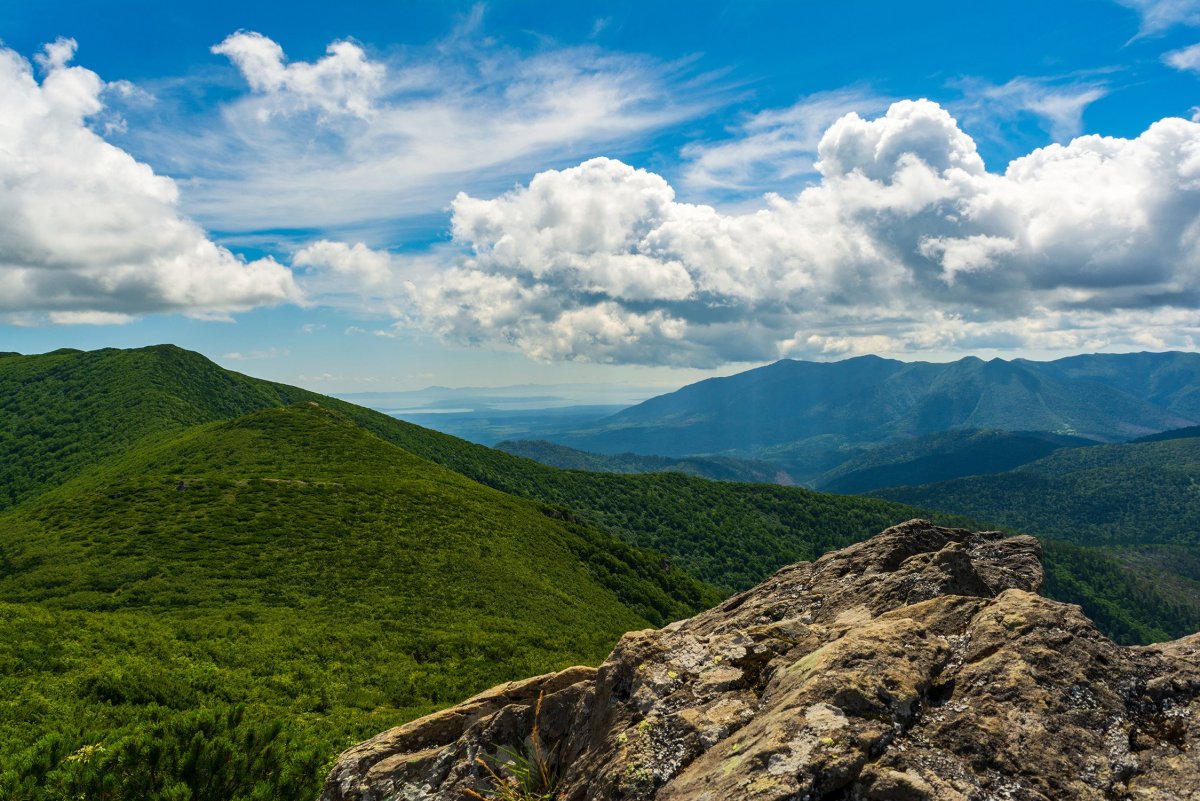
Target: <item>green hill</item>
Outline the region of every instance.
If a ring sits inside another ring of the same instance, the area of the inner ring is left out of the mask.
[[[1081,546],[1056,540],[1043,539],[1043,564],[1047,576],[1041,593],[1055,599],[1077,604],[1110,637],[1121,644],[1142,644],[1173,639],[1200,631],[1200,580],[1180,575],[1174,565],[1139,559],[1136,550]]]
[[[1013,529],[1029,531],[1060,541],[1058,548],[1047,548],[1046,565],[1060,564],[1050,573],[1047,591],[1083,604],[1090,614],[1100,620],[1115,610],[1144,605],[1143,611],[1127,618],[1178,636],[1200,628],[1200,565],[1194,552],[1200,541],[1200,437],[1181,435],[1127,443],[1066,449],[1009,472],[916,486],[886,488],[872,495],[991,521]],[[1112,624],[1109,633],[1126,625]]]
[[[1165,431],[1131,440],[1136,443],[1200,437],[1200,426],[1191,426],[1183,428]]]
[[[330,409],[303,403],[191,429],[174,439],[144,444],[0,517],[0,663],[5,666],[0,712],[0,798],[307,798],[315,794],[322,764],[344,744],[501,681],[602,658],[622,632],[692,614],[720,598],[679,570],[664,570],[661,560],[554,510],[486,488],[384,442]],[[207,756],[191,754],[198,735],[215,750]],[[205,763],[203,782],[190,772]]]
[[[67,420],[74,433],[90,442],[127,442],[133,429],[163,438],[193,422],[220,419],[247,406],[266,408],[298,400],[313,400],[339,412],[387,442],[495,489],[565,510],[561,515],[585,519],[631,543],[666,553],[677,566],[727,590],[744,589],[779,567],[871,535],[886,526],[920,513],[910,506],[869,499],[833,496],[797,488],[712,482],[683,475],[609,475],[557,469],[419,427],[361,407],[299,389],[247,377],[224,370],[201,355],[167,345],[131,350],[103,350],[0,359],[0,380],[15,391],[6,396],[6,419],[29,433],[8,446],[9,462],[37,464],[43,441],[70,441],[58,428],[58,420]],[[99,461],[103,448],[73,449],[77,472]],[[143,393],[174,414],[158,417],[152,404],[136,400]],[[48,417],[38,411],[48,407],[57,411]],[[1135,618],[1146,611],[1122,610]],[[976,520],[997,520],[977,513]],[[39,489],[52,485],[52,480],[44,480]],[[39,386],[39,375],[51,386]],[[941,516],[945,522],[965,519]],[[121,411],[143,409],[139,415]]]
[[[565,507],[636,545],[657,549],[672,556],[678,566],[728,590],[747,588],[778,567],[860,539],[913,515],[914,510],[883,502],[847,499],[779,487],[721,484],[675,475],[600,475],[556,469],[416,426],[346,402],[227,371],[199,354],[166,345],[130,350],[75,351],[0,360],[0,386],[7,388],[0,414],[0,448],[10,472],[0,479],[0,487],[15,486],[9,497],[32,497],[140,441],[159,441],[199,424],[309,399],[341,413],[381,439],[493,488],[545,504]]]
[[[201,423],[227,419],[252,411],[319,397],[306,391],[253,379],[222,369],[199,354],[168,345],[132,350],[106,349],[88,352],[65,350],[34,356],[7,355],[0,358],[0,474],[0,510],[70,478],[149,435],[176,432]]]
[[[562,506],[636,545],[657,549],[672,556],[678,565],[728,590],[747,588],[778,567],[870,535],[915,513],[912,509],[878,501],[836,497],[781,487],[717,484],[680,475],[601,475],[561,470],[425,429],[346,402],[226,371],[199,354],[166,345],[130,350],[105,349],[91,352],[65,352],[0,360],[0,384],[9,390],[0,416],[22,435],[0,439],[11,472],[0,486],[17,485],[25,498],[44,491],[140,441],[155,442],[178,434],[190,426],[309,399],[340,413],[377,436],[405,450],[496,489],[545,504]]]
[[[919,512],[910,506],[869,499],[833,496],[797,488],[712,482],[677,474],[620,475],[561,470],[422,428],[346,402],[224,370],[201,355],[167,345],[131,350],[105,350],[0,358],[0,380],[7,389],[0,433],[21,430],[24,436],[3,438],[7,465],[23,465],[15,481],[26,481],[25,495],[49,488],[70,472],[56,465],[44,443],[70,443],[73,436],[89,444],[87,448],[62,446],[76,474],[124,447],[139,433],[153,441],[182,432],[188,425],[231,417],[249,408],[269,408],[301,400],[314,400],[337,411],[383,440],[497,490],[565,510],[556,514],[584,519],[631,543],[666,553],[677,566],[729,591],[748,587],[780,566],[862,538]],[[1010,498],[1009,514],[993,507],[962,511],[925,497],[912,499],[921,508],[941,509],[1053,537],[1071,538],[1070,532],[1042,527],[1043,519],[1012,520],[1012,511],[1030,507],[1019,497]],[[901,364],[869,359],[859,361],[867,371]],[[40,472],[37,484],[27,482],[35,466]]]
[[[783,566],[862,539],[921,513],[915,508],[883,501],[822,493],[800,488],[754,483],[718,482],[677,473],[626,475],[551,468],[532,461],[360,410],[353,413],[384,438],[409,451],[504,492],[566,508],[635,545],[663,552],[673,557],[675,565],[729,592],[748,588]]]

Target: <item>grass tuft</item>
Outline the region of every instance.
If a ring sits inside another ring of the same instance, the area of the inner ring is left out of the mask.
[[[465,790],[468,796],[479,801],[553,801],[559,778],[557,771],[553,766],[553,748],[547,751],[540,738],[540,719],[544,693],[540,693],[535,707],[534,722],[530,736],[522,751],[503,747],[498,748],[498,753],[504,756],[503,760],[497,760],[494,767],[481,756],[474,761],[484,769],[492,787],[485,791],[486,795],[469,788]]]

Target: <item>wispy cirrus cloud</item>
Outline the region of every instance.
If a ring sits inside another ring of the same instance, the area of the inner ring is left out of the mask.
[[[865,88],[847,88],[808,96],[785,108],[763,110],[748,116],[730,130],[730,136],[723,140],[690,143],[681,150],[684,163],[681,180],[684,187],[701,192],[729,190],[739,192],[785,191],[789,184],[799,189],[803,181],[816,175],[815,162],[817,146],[824,131],[836,120],[850,112],[875,113],[887,107],[888,100]]]
[[[1200,73],[1200,43],[1166,53],[1163,57],[1163,61],[1176,70]]]
[[[1083,116],[1088,106],[1106,96],[1110,89],[1103,80],[1093,74],[1044,77],[1018,76],[1002,84],[995,84],[976,78],[961,80],[958,85],[963,94],[962,99],[951,104],[956,114],[977,130],[1000,130],[1006,123],[1019,122],[1022,117],[1034,118],[1042,130],[1049,134],[1054,141],[1065,142],[1084,131]]]
[[[1140,28],[1136,39],[1162,33],[1177,25],[1196,26],[1200,25],[1200,0],[1115,0],[1121,5],[1136,11],[1140,18]]]
[[[245,90],[223,104],[219,113],[133,135],[134,144],[186,176],[186,207],[211,228],[230,234],[287,229],[343,230],[394,224],[397,219],[442,213],[458,189],[500,188],[550,162],[581,157],[602,149],[621,148],[712,107],[721,93],[714,84],[690,74],[688,65],[663,63],[648,57],[607,52],[595,47],[547,48],[531,54],[508,50],[473,33],[481,23],[477,12],[469,25],[435,46],[371,54],[360,44],[342,40],[330,44],[326,56],[311,62],[289,60],[282,46],[261,33],[241,30],[213,47],[214,53],[228,57],[244,80]]]

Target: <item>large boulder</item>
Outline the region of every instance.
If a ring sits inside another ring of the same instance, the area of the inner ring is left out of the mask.
[[[811,563],[796,564],[703,614],[662,628],[626,634],[599,669],[582,667],[498,687],[454,707],[379,735],[344,752],[329,775],[320,801],[462,801],[473,790],[487,798],[512,755],[527,751],[533,731],[555,781],[553,798],[682,801],[869,799],[885,801],[1005,799],[1200,799],[1200,635],[1153,647],[1119,647],[1102,635],[1077,607],[1040,598],[1040,547],[1034,538],[944,528],[916,519]]]

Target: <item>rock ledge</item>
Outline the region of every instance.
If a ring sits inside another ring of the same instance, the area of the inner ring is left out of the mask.
[[[759,586],[687,621],[625,635],[600,669],[580,667],[494,688],[459,705],[379,735],[344,752],[329,775],[321,801],[461,801],[468,787],[486,794],[490,786],[475,758],[495,756],[501,746],[519,750],[532,730],[536,699],[542,694],[541,739],[550,747],[560,776],[555,799],[692,801],[860,799],[890,800],[1200,799],[1200,634],[1151,648],[1119,647],[1099,633],[1078,608],[1041,598],[1040,548],[1035,539],[944,528],[916,519],[813,562],[786,567]]]

